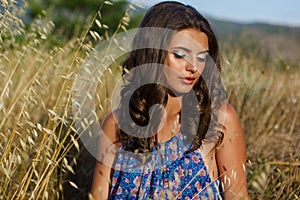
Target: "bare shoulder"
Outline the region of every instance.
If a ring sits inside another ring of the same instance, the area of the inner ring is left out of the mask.
[[[238,116],[235,109],[230,103],[226,102],[224,102],[223,104],[222,102],[220,109],[218,111],[218,116],[219,120],[222,124],[226,125],[226,123],[230,123],[239,122]]]
[[[102,129],[106,137],[109,137],[107,138],[111,140],[109,141],[115,142],[116,140],[116,134],[118,129],[117,126],[116,118],[117,112],[112,112],[106,117],[102,124]]]
[[[218,117],[219,123],[220,123],[224,126],[223,133],[224,135],[223,140],[219,149],[219,152],[225,152],[230,151],[234,149],[239,150],[236,152],[244,152],[245,146],[244,133],[242,127],[240,123],[239,118],[237,113],[232,105],[226,102],[224,103],[223,103],[218,112]]]
[[[237,133],[242,132],[242,130],[238,114],[237,113],[233,106],[229,103],[227,102],[223,102],[218,112],[218,120],[224,127],[225,128],[224,133],[224,137],[229,136],[233,134],[236,136]]]
[[[223,140],[221,144],[217,149],[216,155],[219,173],[223,184],[223,194],[226,199],[245,199],[248,195],[246,177],[245,167],[246,159],[246,148],[243,130],[239,121],[239,118],[233,106],[228,103],[223,103],[218,113],[219,121],[223,124],[224,128],[224,135]],[[228,184],[228,179],[232,181]]]
[[[117,134],[118,130],[116,120],[115,114],[116,113],[112,112],[105,118],[102,124],[102,131],[103,131],[100,135],[98,145],[98,161],[105,163],[110,163],[107,165],[111,166],[113,162],[114,155],[118,148],[119,147],[117,143]]]
[[[104,120],[102,124],[102,128],[103,134],[100,134],[98,146],[98,151],[97,160],[95,168],[93,182],[91,192],[93,199],[108,199],[111,168],[114,162],[115,157],[115,153],[117,150],[117,146],[115,145],[117,130],[116,122],[114,113],[110,113]]]
[[[108,114],[104,120],[102,126],[114,126],[116,125],[116,121],[115,118],[116,112],[112,112]]]

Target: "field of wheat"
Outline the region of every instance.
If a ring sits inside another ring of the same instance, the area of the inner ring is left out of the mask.
[[[17,13],[23,11],[19,9],[13,10],[6,5],[7,9],[1,14],[0,23],[0,154],[0,199],[87,199],[90,186],[94,161],[82,145],[76,133],[72,113],[72,87],[80,65],[92,49],[96,40],[102,41],[104,37],[88,29],[62,46],[52,46],[47,39],[52,33],[53,25],[51,19],[43,20],[36,20],[25,30],[23,22]],[[242,47],[237,47],[224,53],[224,69],[222,73],[223,81],[227,89],[228,99],[235,107],[239,115],[246,136],[247,152],[247,175],[250,199],[300,199],[300,112],[300,81],[299,66],[295,65],[291,66],[275,56],[270,59],[266,60],[260,49],[252,49],[245,54]],[[105,78],[99,85],[98,99],[95,106],[101,121],[110,108],[111,94],[112,88],[120,72],[118,67],[112,68],[105,73]],[[129,17],[127,13],[120,21],[119,29],[125,29]],[[95,23],[95,16],[89,24]],[[86,39],[89,35],[92,41]],[[128,8],[132,9],[134,4]]]

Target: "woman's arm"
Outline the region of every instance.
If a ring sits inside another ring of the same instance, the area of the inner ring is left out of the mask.
[[[94,172],[94,176],[92,186],[91,193],[93,197],[94,200],[99,200],[108,199],[110,182],[111,167],[114,161],[115,157],[116,148],[117,148],[115,144],[116,138],[116,134],[117,130],[116,125],[113,114],[110,114],[105,120],[102,127],[104,134],[101,135],[99,139],[99,150],[98,157],[95,168]]]
[[[224,137],[221,145],[217,149],[216,156],[219,173],[223,190],[223,196],[225,200],[232,199],[247,199],[248,193],[246,178],[246,155],[244,135],[239,121],[236,113],[233,107],[229,103],[224,103],[221,108],[219,114],[219,121],[223,124],[225,128],[224,133]]]

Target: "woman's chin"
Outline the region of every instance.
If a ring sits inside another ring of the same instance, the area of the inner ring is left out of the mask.
[[[171,93],[171,96],[181,96],[186,94],[190,92],[193,88],[192,86],[186,86],[182,87],[175,87],[175,88],[173,87],[170,93]]]

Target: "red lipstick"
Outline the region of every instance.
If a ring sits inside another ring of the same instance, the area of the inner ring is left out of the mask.
[[[190,85],[194,83],[195,79],[196,78],[192,77],[188,76],[189,77],[182,77],[181,80],[185,83]]]

